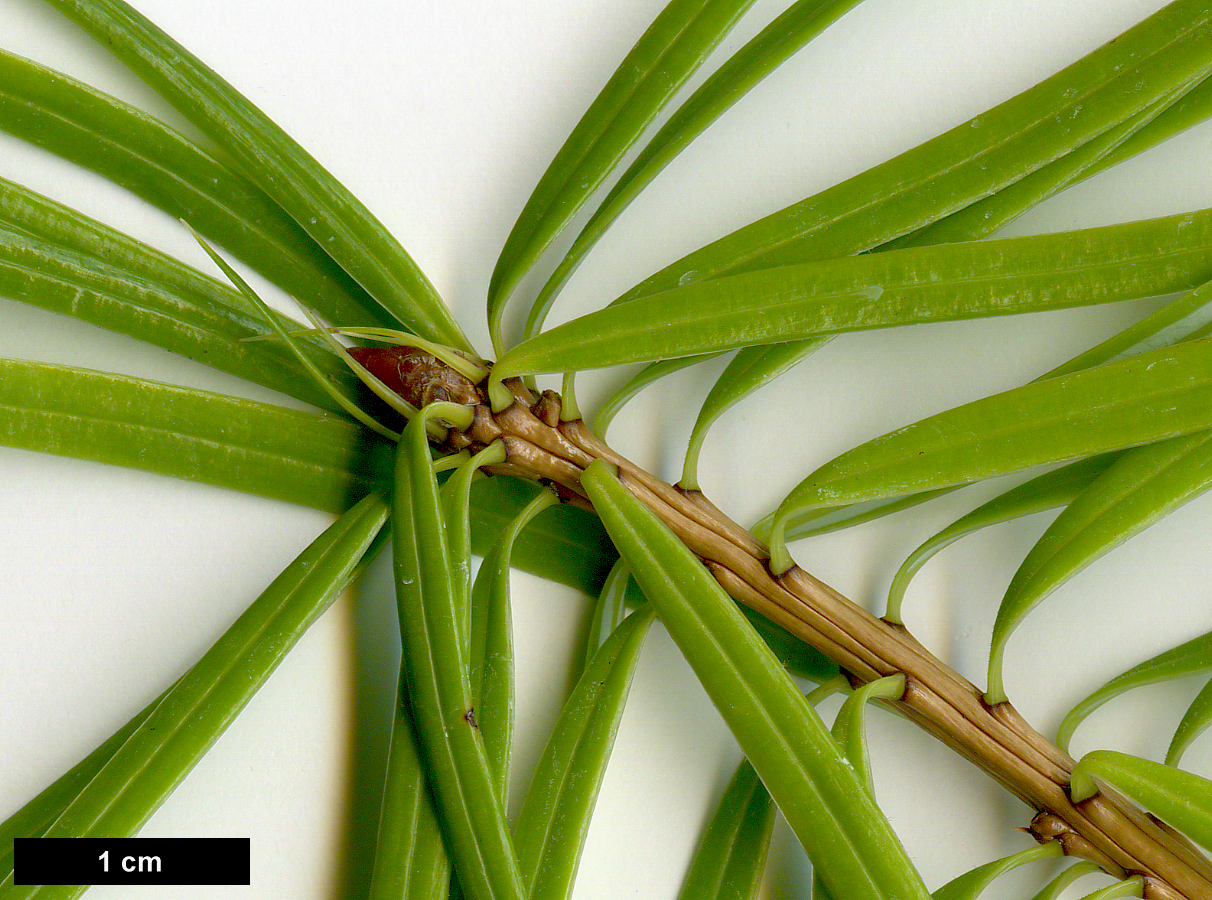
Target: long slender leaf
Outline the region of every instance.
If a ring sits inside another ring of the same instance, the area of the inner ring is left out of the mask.
[[[1160,763],[1109,750],[1095,750],[1082,757],[1072,771],[1070,791],[1075,803],[1093,797],[1098,791],[1095,779],[1104,782],[1121,791],[1146,809],[1206,849],[1212,849],[1212,781]]]
[[[1125,879],[1117,883],[1087,894],[1080,900],[1115,900],[1126,897],[1144,897],[1144,881],[1143,876],[1137,875]]]
[[[1212,722],[1212,680],[1210,680],[1191,703],[1184,714],[1167,750],[1165,761],[1167,765],[1178,766],[1184,753],[1191,743],[1205,731]]]
[[[0,50],[0,128],[99,174],[168,213],[174,219],[181,219],[292,295],[341,325],[394,322],[287,213],[247,178],[155,118],[71,78]]]
[[[865,738],[865,718],[868,702],[881,699],[898,699],[903,695],[906,683],[904,675],[898,674],[874,680],[853,691],[845,701],[835,720],[831,730],[832,735],[868,790],[873,790],[870,762]]]
[[[761,885],[774,824],[776,807],[751,764],[743,759],[722,795],[697,847],[679,895],[679,900],[755,900]]]
[[[393,546],[397,596],[405,672],[424,763],[460,886],[474,900],[507,900],[526,896],[500,798],[476,721],[470,680],[466,639],[458,606],[461,599],[450,568],[450,546],[438,488],[431,466],[425,419],[437,404],[428,407],[410,421],[399,445],[393,501]]]
[[[538,332],[556,296],[592,247],[638,194],[696,137],[762,80],[831,24],[857,4],[860,0],[797,0],[721,66],[686,100],[653,137],[602,201],[536,299],[527,321],[525,335],[529,337]]]
[[[1212,343],[1200,339],[1062,377],[1032,383],[932,416],[846,452],[807,477],[784,500],[777,515],[772,546],[781,545],[781,534],[799,511],[949,486],[1048,464],[1054,464],[1196,432],[1212,426],[1208,380],[1212,373]],[[780,570],[789,563],[778,549]]]
[[[1114,678],[1079,702],[1065,716],[1058,730],[1056,742],[1061,748],[1067,750],[1074,732],[1084,719],[1108,701],[1134,688],[1190,676],[1212,672],[1212,631],[1151,658]]]
[[[1207,70],[1212,14],[1200,0],[1179,0],[1038,85],[894,159],[728,235],[666,267],[625,294],[624,300],[669,290],[681,283],[721,278],[726,275],[863,251],[920,228],[1037,170],[1187,86],[1194,86]]]
[[[754,391],[790,369],[807,356],[828,342],[829,338],[812,338],[802,341],[794,341],[766,347],[743,348],[728,365],[712,387],[700,410],[693,427],[679,485],[687,489],[698,489],[697,464],[708,430],[721,415]]]
[[[685,357],[669,360],[660,360],[650,363],[616,390],[602,405],[595,416],[593,426],[594,434],[604,440],[608,430],[614,419],[623,406],[645,388],[667,375],[714,357],[714,353],[702,356]]]
[[[1014,575],[999,607],[993,628],[990,662],[990,692],[993,698],[1004,698],[1001,676],[1001,665],[1009,636],[1030,611],[1057,588],[1094,561],[1208,489],[1212,484],[1212,431],[1190,434],[1126,451],[1067,506],[1031,550]]]
[[[819,718],[773,656],[694,555],[612,475],[607,464],[597,460],[587,468],[582,482],[613,540],[668,629],[834,895],[863,900],[870,898],[924,899],[928,894],[887,822]]]
[[[506,792],[511,760],[514,691],[512,630],[510,596],[510,570],[512,554],[519,534],[535,516],[557,504],[557,497],[552,491],[544,491],[524,507],[501,534],[483,560],[472,591],[470,617],[470,677],[473,700],[490,765],[496,777],[502,804],[506,806]]]
[[[386,774],[368,900],[449,900],[451,867],[439,825],[435,815],[419,753],[405,678],[401,670],[393,719]]]
[[[901,607],[906,589],[914,576],[933,556],[962,537],[989,526],[1068,504],[1116,461],[1117,453],[1083,459],[1040,475],[997,496],[938,532],[916,548],[897,571],[890,586],[886,618],[901,623]]]
[[[390,314],[422,336],[463,349],[471,347],[428,280],[405,251],[364,206],[293,139],[209,67],[122,0],[46,0],[50,5],[72,20],[160,94],[205,135],[230,154],[262,189]]]
[[[134,835],[234,719],[310,625],[328,608],[369,556],[384,544],[376,539],[388,517],[388,506],[378,495],[369,495],[331,526],[291,563],[173,688],[45,833],[45,837],[126,837]],[[80,896],[86,885],[10,887],[6,898],[64,898]]]
[[[520,279],[615,168],[646,127],[725,36],[754,0],[671,0],[624,59],[556,155],[527,202],[504,245],[489,285],[488,318],[495,348],[499,355],[504,348],[499,327],[503,307]]]
[[[1058,842],[1054,841],[1038,845],[976,868],[950,881],[932,894],[932,900],[975,900],[997,878],[1021,865],[1036,861],[1055,858],[1063,855],[1063,849]]]
[[[0,360],[0,444],[136,468],[280,499],[331,512],[341,512],[366,493],[386,484],[390,465],[391,445],[345,419],[303,412],[145,380],[20,360]]]
[[[581,853],[643,643],[653,616],[651,608],[635,611],[619,625],[590,661],[565,705],[540,760],[518,816],[515,831],[519,861],[530,896],[558,900],[570,896]]]
[[[1066,888],[1079,878],[1092,874],[1103,872],[1098,866],[1091,862],[1085,861],[1078,861],[1066,869],[1049,882],[1043,889],[1034,896],[1031,900],[1056,900]]]
[[[1157,295],[1193,288],[1212,278],[1204,247],[1212,237],[1212,213],[1207,210],[1178,216],[1056,234],[917,248],[774,268],[689,285],[598,310],[558,326],[512,348],[500,359],[492,375],[494,383],[509,376],[590,368],[689,355],[858,330],[1054,309]]]

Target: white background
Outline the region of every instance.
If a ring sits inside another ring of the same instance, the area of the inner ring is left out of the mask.
[[[587,104],[662,4],[653,0],[349,1],[139,0],[138,6],[257,102],[369,205],[417,259],[485,353],[484,293],[496,253],[532,187]],[[0,817],[18,808],[172,682],[328,521],[324,515],[262,499],[78,461],[0,449]],[[665,172],[610,232],[558,302],[552,322],[604,303],[659,266],[721,234],[896,154],[1035,83],[1161,6],[1157,0],[868,0],[725,116]],[[395,664],[390,590],[381,572],[361,598],[342,601],[314,627],[230,730],[144,829],[146,835],[252,837],[253,887],[174,889],[174,897],[357,897],[367,862],[366,830]],[[754,522],[811,468],[857,442],[946,407],[1030,379],[1153,307],[1141,305],[892,331],[841,339],[721,420],[703,456],[704,489],[739,522]],[[648,641],[580,872],[576,898],[674,898],[700,825],[739,757],[734,745],[665,635],[655,628]],[[1006,683],[1030,721],[1050,732],[1070,705],[1119,670],[1212,627],[1206,542],[1212,503],[1203,499],[1126,545],[1051,598],[1012,639]],[[1029,811],[905,723],[877,715],[870,736],[879,796],[931,889],[976,864],[1026,846]],[[915,581],[906,610],[911,628],[944,659],[980,684],[997,598],[1047,518],[1038,516],[967,539],[932,562]],[[1208,128],[1199,129],[1064,194],[1010,226],[1013,233],[1064,229],[1212,206]],[[0,355],[64,362],[287,403],[279,396],[89,326],[0,299]],[[550,584],[519,576],[515,587],[520,690],[514,796],[519,797],[558,705],[582,599]],[[875,611],[900,560],[920,541],[993,492],[988,487],[883,523],[796,545],[800,563]],[[0,172],[211,270],[178,223],[1,135]],[[0,7],[0,43],[179,121],[104,54],[38,0],[6,0]],[[677,478],[689,422],[718,368],[679,376],[619,417],[611,441],[667,478]],[[1075,751],[1106,745],[1159,758],[1196,681],[1129,694],[1078,731]],[[769,897],[807,897],[806,867],[788,835],[780,833],[770,868]],[[713,60],[720,61],[775,15],[779,4],[759,1]],[[1046,871],[1044,867],[989,891],[991,898],[1029,897]],[[1187,755],[1190,768],[1212,775],[1212,741]],[[618,376],[585,380],[586,406]],[[143,896],[135,890],[96,888],[90,897]]]

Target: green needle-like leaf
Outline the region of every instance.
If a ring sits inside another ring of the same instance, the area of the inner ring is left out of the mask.
[[[1138,875],[1123,880],[1117,883],[1085,895],[1081,900],[1115,900],[1126,897],[1144,897],[1144,878]]]
[[[530,896],[547,900],[564,900],[570,895],[590,821],[615,738],[645,636],[654,616],[651,608],[636,611],[626,618],[593,656],[561,712],[535,772],[515,825],[518,858]]]
[[[1086,861],[1079,861],[1071,865],[1048,883],[1032,900],[1056,900],[1075,880],[1090,874],[1102,873],[1101,869],[1093,863]]]
[[[441,403],[427,407],[410,421],[399,445],[393,501],[393,535],[394,563],[404,663],[422,755],[458,881],[471,900],[522,900],[526,895],[501,801],[476,720],[469,674],[467,638],[459,605],[462,588],[456,585],[450,567],[450,544],[438,488],[432,468],[424,420]]]
[[[374,542],[387,519],[388,505],[379,497],[371,494],[349,511],[312,543],[268,588],[181,679],[45,833],[45,837],[125,837],[134,835],[218,738],[297,641],[348,584],[366,559],[383,544]],[[10,883],[6,898],[66,898],[79,896],[87,886],[42,886],[12,887]]]
[[[390,470],[391,445],[347,420],[138,379],[19,360],[0,360],[0,444],[130,467],[235,489],[336,513],[342,512],[371,490],[384,486]]]
[[[900,699],[904,692],[906,682],[904,676],[899,674],[884,677],[868,683],[855,690],[845,701],[832,726],[831,733],[868,790],[873,790],[871,770],[865,735],[865,718],[868,702],[881,699]]]
[[[602,235],[643,189],[696,137],[762,80],[831,24],[857,4],[860,0],[797,0],[710,76],[665,123],[616,183],[577,237],[573,245],[543,288],[532,307],[524,335],[529,337],[538,332],[559,291]]]
[[[695,854],[679,895],[679,900],[756,900],[762,882],[775,816],[776,807],[751,764],[745,759],[737,769],[720,800],[696,849]]]
[[[402,670],[394,712],[386,775],[368,900],[449,900],[451,867],[439,825],[435,816],[418,749],[406,684]]]
[[[1084,459],[1042,474],[995,497],[932,536],[913,551],[897,572],[890,587],[888,605],[884,618],[902,623],[901,608],[905,592],[914,575],[936,554],[962,537],[984,528],[1035,513],[1067,505],[1119,458],[1116,453]]]
[[[1179,0],[1047,80],[939,136],[887,162],[728,235],[666,267],[624,295],[624,299],[666,291],[688,282],[715,279],[735,273],[845,255],[871,249],[941,218],[1024,177],[1202,79],[1210,63],[1212,12],[1199,0]]]
[[[625,154],[669,100],[725,36],[754,0],[671,0],[619,66],[556,155],[527,202],[506,241],[489,284],[488,318],[496,352],[503,352],[500,323],[503,307],[523,276],[587,200],[617,166]]]
[[[517,375],[599,367],[712,352],[858,330],[1046,310],[1150,296],[1194,288],[1212,278],[1205,249],[1212,236],[1212,212],[1206,211],[1140,222],[1062,233],[909,249],[774,268],[689,285],[607,307],[558,326],[510,349],[493,369],[492,382]]]
[[[606,463],[595,461],[581,480],[604,524],[636,578],[816,866],[833,894],[855,900],[926,898],[928,894],[890,826],[816,714],[777,661],[698,559],[614,477]]]
[[[1038,845],[976,868],[950,881],[932,894],[932,900],[975,900],[997,878],[1021,865],[1040,860],[1056,858],[1064,854],[1059,842],[1054,841]]]
[[[594,435],[604,440],[608,430],[616,415],[628,402],[645,388],[665,376],[708,359],[714,358],[714,354],[686,357],[668,360],[660,360],[650,363],[616,390],[602,405],[594,419],[593,425]]]
[[[1212,433],[1206,430],[1126,451],[1067,506],[1031,550],[1015,574],[1000,605],[993,628],[989,688],[993,700],[1005,699],[1000,670],[1009,636],[1026,615],[1047,596],[1095,560],[1197,496],[1212,486]]]
[[[472,591],[470,611],[470,676],[473,699],[490,766],[496,775],[498,789],[504,807],[511,759],[514,695],[513,649],[510,592],[510,570],[512,554],[519,535],[529,522],[541,512],[559,504],[555,492],[544,490],[517,514],[484,557]]]
[[[465,337],[427,279],[406,252],[363,205],[293,139],[209,67],[122,0],[46,0],[85,31],[159,93],[206,136],[225,149],[261,188],[392,316],[424,337],[463,349],[470,349]]]
[[[932,416],[844,453],[809,476],[786,497],[777,514],[772,543],[780,572],[790,564],[780,548],[782,530],[794,521],[800,511],[956,485],[1048,464],[1055,464],[1204,430],[1212,426],[1208,377],[1212,376],[1212,343],[1201,339],[1065,376],[1032,383]]]
[[[750,394],[791,368],[807,356],[828,342],[829,338],[822,337],[761,347],[745,348],[738,352],[712,387],[700,410],[693,427],[679,485],[686,489],[698,489],[697,465],[702,446],[710,428],[723,413]]]
[[[1114,787],[1206,849],[1212,849],[1212,781],[1160,763],[1109,750],[1095,750],[1081,758],[1072,770],[1070,792],[1076,803],[1095,795],[1098,791],[1095,779]]]
[[[110,96],[52,70],[0,51],[0,128],[109,179],[177,219],[184,219],[207,238],[334,322],[345,324],[386,324],[393,321],[284,210],[251,181],[158,120]]]
[[[1212,631],[1153,657],[1114,678],[1085,698],[1066,714],[1058,730],[1056,741],[1061,748],[1067,750],[1073,734],[1080,723],[1094,711],[1110,700],[1133,688],[1212,672]]]
[[[1203,733],[1212,723],[1212,681],[1209,681],[1199,693],[1189,706],[1176,730],[1166,754],[1165,763],[1172,766],[1178,766],[1185,751],[1193,741]]]
[[[167,692],[155,699],[76,765],[0,824],[0,885],[12,876],[14,861],[14,837],[41,837],[126,742],[142,725],[165,697]]]

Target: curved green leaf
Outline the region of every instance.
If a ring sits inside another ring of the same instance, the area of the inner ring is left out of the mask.
[[[602,235],[643,189],[696,137],[762,80],[831,24],[857,4],[860,0],[797,0],[721,66],[684,102],[648,143],[603,200],[535,300],[526,323],[525,336],[529,337],[538,332],[559,291]]]
[[[514,828],[519,861],[530,896],[556,900],[569,898],[592,815],[642,647],[654,613],[648,608],[635,611],[622,622],[593,656],[561,712],[532,779]]]
[[[1185,87],[1195,85],[1207,71],[1212,14],[1199,0],[1182,0],[1171,4],[1052,77],[947,132],[883,164],[736,231],[671,264],[623,295],[627,299],[667,291],[681,284],[816,259],[843,256],[872,248],[926,225],[1012,183],[1117,126]]]
[[[904,692],[906,681],[904,674],[896,674],[872,681],[854,690],[844,702],[831,729],[831,734],[868,790],[873,790],[870,762],[867,749],[865,733],[865,718],[868,702],[881,699],[900,699]]]
[[[1114,900],[1125,897],[1144,897],[1144,880],[1142,876],[1136,875],[1084,896],[1081,900]]]
[[[762,881],[775,818],[776,807],[751,764],[743,759],[722,795],[700,840],[677,900],[756,900]]]
[[[1067,868],[1048,883],[1032,900],[1057,900],[1067,887],[1079,878],[1092,874],[1101,874],[1103,870],[1093,863],[1088,861],[1078,861]]]
[[[46,0],[86,32],[161,95],[206,136],[229,153],[261,188],[392,316],[423,337],[463,349],[471,347],[428,280],[405,251],[362,204],[294,140],[215,72],[122,0]]]
[[[1184,753],[1191,743],[1205,731],[1212,722],[1212,681],[1209,681],[1199,693],[1189,706],[1176,730],[1166,754],[1165,763],[1171,766],[1178,766]]]
[[[45,833],[45,837],[127,837],[135,834],[228,726],[311,624],[327,609],[363,565],[385,542],[376,540],[387,519],[388,506],[379,496],[369,495],[340,518],[290,564],[171,690]],[[87,886],[14,886],[9,885],[6,898],[64,898],[80,896]]]
[[[917,547],[904,562],[892,580],[885,619],[902,622],[901,608],[905,592],[914,575],[936,554],[962,537],[986,527],[1068,504],[1101,475],[1119,458],[1119,454],[1108,454],[1083,459],[1033,478],[993,498],[940,531]]]
[[[108,95],[63,75],[0,50],[0,128],[100,175],[191,226],[291,294],[339,324],[386,324],[394,321],[351,279],[297,223],[256,185],[160,121]]]
[[[1212,424],[1212,343],[1201,339],[1057,378],[1035,382],[943,412],[871,441],[828,462],[794,488],[777,512],[772,540],[781,572],[788,564],[780,535],[801,511],[956,485],[1039,466],[1059,463],[1208,429]]]
[[[545,490],[524,507],[514,518],[483,559],[472,590],[470,612],[470,676],[472,697],[490,765],[495,775],[502,805],[506,805],[506,795],[511,757],[514,697],[513,678],[513,647],[510,596],[510,570],[512,553],[519,534],[534,517],[558,503],[558,498],[552,491]]]
[[[494,384],[510,376],[591,368],[683,356],[851,331],[1052,309],[1150,296],[1190,289],[1212,279],[1205,249],[1212,237],[1212,212],[1206,210],[1183,215],[1063,233],[916,248],[774,268],[693,284],[607,307],[562,324],[515,346],[500,359],[491,376]]]
[[[889,825],[817,715],[777,661],[698,559],[611,474],[608,465],[599,460],[589,466],[581,482],[635,577],[773,797],[833,894],[857,900],[926,898],[928,893]]]
[[[1064,855],[1060,842],[1050,841],[978,867],[954,879],[932,893],[932,900],[975,900],[997,878],[1021,865],[1040,860],[1056,858]]]
[[[402,670],[395,704],[382,802],[368,900],[449,900],[451,867],[425,778],[425,773],[420,759],[405,678]]]
[[[71,316],[150,343],[325,408],[337,405],[304,374],[305,370],[291,354],[275,343],[244,340],[267,332],[264,319],[238,304],[221,287],[210,291],[199,276],[191,286],[170,274],[171,266],[145,254],[141,273],[133,266],[115,266],[95,256],[58,247],[43,240],[0,226],[0,294],[47,310]],[[351,376],[332,354],[307,341],[308,359],[326,375],[351,390]]]
[[[1133,688],[1212,672],[1212,631],[1151,658],[1114,678],[1074,706],[1065,716],[1058,730],[1056,744],[1067,751],[1074,732],[1084,719],[1108,701]]]
[[[712,424],[726,411],[754,391],[785,372],[813,352],[828,342],[829,338],[821,337],[763,347],[745,348],[738,353],[725,369],[708,393],[694,424],[679,485],[686,489],[698,489],[697,464],[703,443]]]
[[[346,420],[332,416],[302,412],[202,391],[116,375],[19,360],[0,360],[0,444],[130,467],[252,493],[336,513],[342,512],[365,494],[385,485],[390,469],[391,444]]]
[[[472,900],[519,900],[526,896],[500,798],[476,720],[470,683],[468,653],[460,608],[460,592],[450,568],[450,544],[426,434],[426,417],[443,404],[432,404],[411,419],[399,444],[393,500],[393,541],[395,578],[406,680],[413,707],[421,753],[459,883]]]
[[[1004,699],[1001,677],[1001,666],[1009,636],[1026,615],[1055,589],[1097,559],[1212,486],[1212,432],[1199,432],[1125,451],[1063,510],[1028,554],[1013,577],[998,610],[993,629],[990,662],[990,693],[995,700]]]
[[[1085,755],[1075,766],[1071,774],[1070,791],[1075,804],[1099,792],[1094,779],[1114,787],[1205,849],[1212,849],[1212,781],[1160,763],[1109,750],[1097,750]]]
[[[644,389],[664,376],[712,358],[714,354],[699,355],[668,360],[660,360],[650,363],[616,390],[602,405],[594,418],[593,431],[598,438],[604,440],[607,432],[614,418],[624,405]]]
[[[488,318],[496,353],[503,353],[500,323],[503,307],[520,280],[604,180],[669,100],[725,36],[754,0],[670,0],[619,66],[556,155],[526,203],[504,245],[490,281],[488,296]]]

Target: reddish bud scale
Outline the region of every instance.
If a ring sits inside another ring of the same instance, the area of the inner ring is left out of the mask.
[[[351,347],[349,353],[356,361],[413,406],[420,408],[437,401],[447,401],[465,405],[474,405],[481,402],[480,393],[474,384],[431,354],[415,348],[397,346],[393,347]]]

